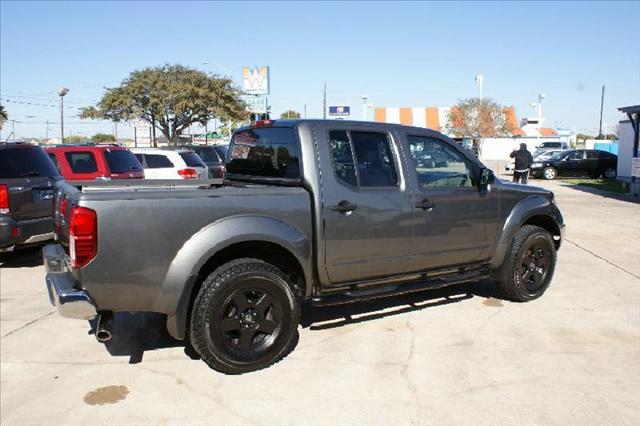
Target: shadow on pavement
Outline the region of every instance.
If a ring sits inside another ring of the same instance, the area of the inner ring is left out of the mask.
[[[313,330],[322,330],[379,319],[386,317],[470,300],[475,296],[486,298],[500,299],[499,295],[493,284],[487,280],[476,283],[462,284],[436,290],[428,290],[368,301],[328,307],[314,307],[306,303],[302,309],[301,326]],[[149,312],[130,313],[121,312],[113,314],[112,339],[104,345],[111,356],[129,356],[129,364],[141,363],[145,351],[175,347],[183,347],[186,355],[192,359],[198,360],[199,356],[187,341],[176,340],[169,335],[166,329],[166,315]],[[286,354],[291,352],[298,343],[298,335]],[[92,319],[90,335],[94,333],[96,322]]]
[[[316,307],[309,305],[303,306],[303,313],[301,323],[303,329],[307,327],[311,330],[321,330],[339,327],[401,314],[469,300],[475,296],[500,299],[500,296],[492,283],[488,281],[483,281],[475,283],[462,284],[435,290],[426,290],[397,296],[381,298],[363,302],[325,307]]]
[[[34,267],[39,266],[43,264],[42,253],[42,246],[35,246],[31,247],[18,249],[12,252],[0,253],[0,268],[11,268]]]
[[[582,185],[574,184],[563,183],[562,186],[572,189],[604,197],[637,204],[640,204],[640,197],[636,196],[632,194],[626,194],[604,191],[599,189],[586,186]]]

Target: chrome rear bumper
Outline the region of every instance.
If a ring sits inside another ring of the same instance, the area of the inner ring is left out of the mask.
[[[95,304],[89,295],[85,290],[77,290],[73,276],[66,266],[66,254],[60,245],[54,244],[43,247],[43,255],[45,267],[47,272],[45,280],[51,304],[56,307],[60,315],[64,317],[90,320],[96,317],[97,311]]]

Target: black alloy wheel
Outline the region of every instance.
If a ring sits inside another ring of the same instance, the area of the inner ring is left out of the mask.
[[[190,339],[192,345],[205,362],[214,369],[229,374],[239,374],[265,368],[282,359],[292,348],[296,340],[300,306],[298,298],[288,277],[275,266],[257,259],[245,258],[229,262],[219,267],[205,279],[194,302],[191,316]]]
[[[546,276],[550,266],[551,258],[551,254],[547,245],[536,242],[528,247],[523,253],[519,265],[518,272],[525,287],[533,294],[544,285]]]
[[[244,283],[239,283],[239,287],[225,302],[215,326],[209,329],[212,339],[221,339],[230,350],[242,352],[252,351],[250,352],[264,351],[271,347],[277,338],[282,328],[282,301],[273,298],[269,291],[259,279],[253,278]]]

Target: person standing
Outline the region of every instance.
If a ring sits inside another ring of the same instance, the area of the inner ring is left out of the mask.
[[[520,149],[516,151],[513,151],[510,155],[511,158],[515,158],[515,164],[513,178],[513,182],[520,182],[523,184],[527,184],[530,168],[533,162],[533,157],[531,153],[527,150],[527,146],[524,142],[520,144]]]

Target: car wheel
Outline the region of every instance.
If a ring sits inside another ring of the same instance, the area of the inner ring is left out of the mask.
[[[553,167],[547,167],[543,170],[542,175],[545,180],[552,180],[556,178],[557,176],[557,170]]]
[[[191,319],[190,338],[192,346],[209,366],[218,371],[229,374],[240,374],[265,368],[279,361],[291,350],[295,340],[299,318],[299,302],[287,277],[275,266],[257,259],[244,258],[232,261],[218,268],[205,279],[194,302]]]
[[[617,173],[615,169],[611,168],[607,168],[604,173],[604,177],[608,179],[613,179],[616,177]]]
[[[539,227],[531,225],[525,225],[518,232],[514,238],[509,251],[506,256],[503,264],[497,274],[497,286],[507,299],[518,302],[524,302],[538,298],[545,292],[549,285],[554,273],[556,261],[556,249],[550,233]]]

